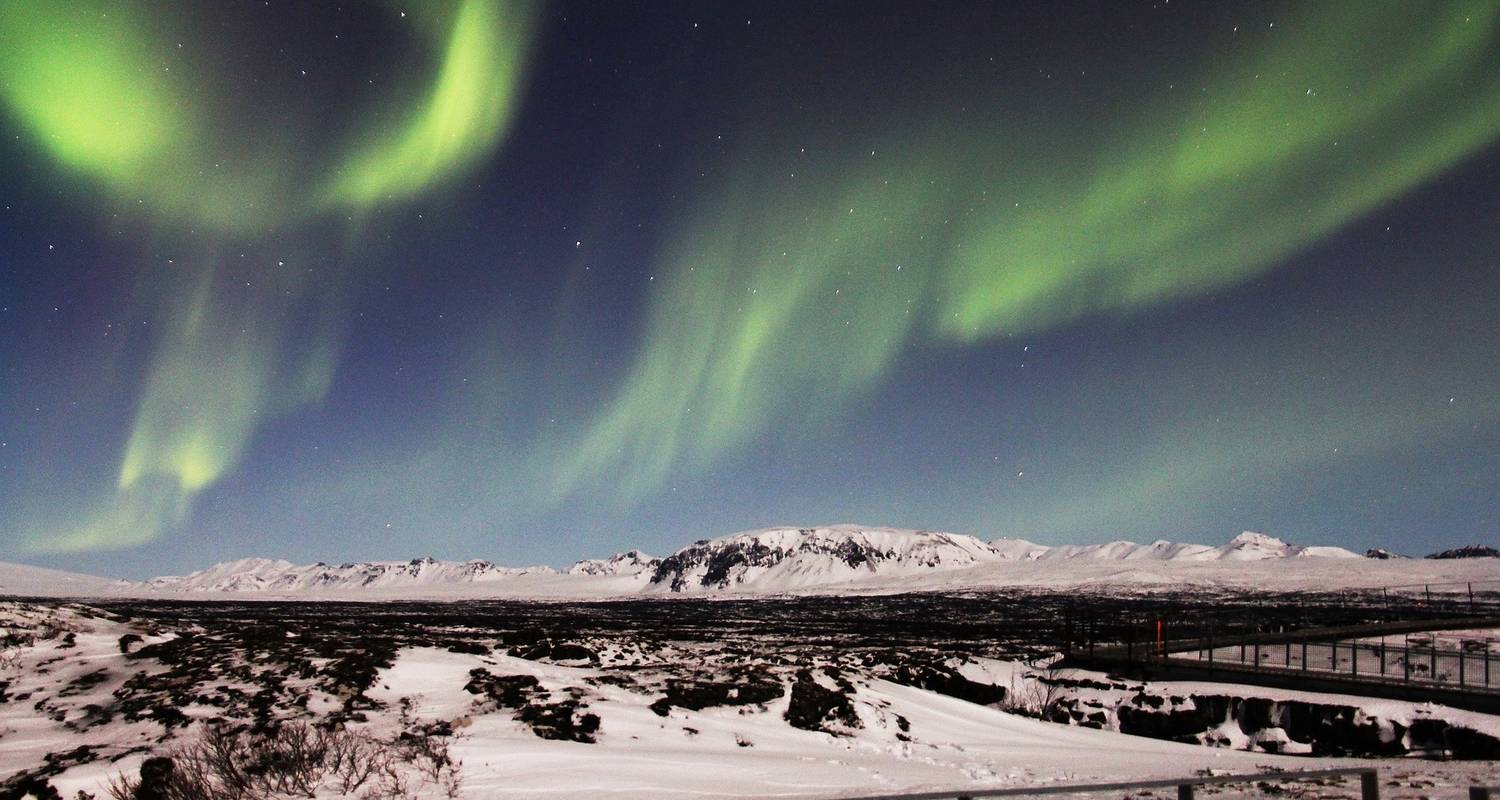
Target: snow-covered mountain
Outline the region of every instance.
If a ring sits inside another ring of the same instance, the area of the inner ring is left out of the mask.
[[[646,554],[639,550],[632,550],[627,552],[616,554],[606,559],[586,559],[575,562],[566,572],[571,575],[616,576],[632,576],[654,571],[661,560]]]
[[[1016,539],[1002,539],[991,543],[996,550],[1011,555],[1016,560],[1050,561],[1079,559],[1101,561],[1257,561],[1285,558],[1319,557],[1328,558],[1359,558],[1358,554],[1340,547],[1294,545],[1264,534],[1246,531],[1220,546],[1175,542],[1160,540],[1148,544],[1120,541],[1087,545],[1064,545],[1047,547]]]
[[[699,541],[660,560],[651,579],[651,586],[675,592],[738,588],[770,592],[787,591],[841,583],[875,574],[896,575],[964,567],[1005,559],[996,549],[976,538],[961,534],[841,525],[817,528],[771,528],[744,532],[717,539]]]
[[[461,591],[468,596],[540,590],[567,595],[571,586],[583,594],[686,593],[723,591],[766,594],[851,589],[880,591],[883,585],[913,591],[943,587],[956,572],[980,583],[1001,583],[1024,562],[1071,573],[1070,562],[1083,568],[1116,562],[1228,562],[1359,557],[1344,548],[1293,545],[1263,534],[1246,532],[1219,546],[1161,541],[1145,544],[1121,541],[1087,545],[1046,546],[1020,539],[1002,539],[989,543],[964,534],[846,525],[809,528],[766,528],[696,542],[660,559],[633,550],[606,558],[578,561],[561,574],[548,567],[506,568],[484,561],[448,562],[425,558],[399,562],[296,565],[286,561],[255,558],[223,563],[185,576],[152,579],[136,587],[154,591],[218,593],[257,592],[306,593],[368,590]],[[982,567],[985,574],[976,578],[973,569]]]
[[[155,589],[202,592],[291,592],[311,590],[338,590],[368,588],[396,588],[478,583],[531,574],[556,574],[551,567],[510,568],[497,566],[483,559],[458,562],[434,560],[431,556],[407,561],[363,562],[329,565],[321,562],[311,565],[297,565],[284,560],[253,558],[221,563],[188,575],[153,578],[145,583],[147,587]]]

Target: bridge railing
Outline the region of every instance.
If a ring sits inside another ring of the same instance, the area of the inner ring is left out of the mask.
[[[1234,666],[1259,670],[1270,669],[1379,679],[1445,685],[1463,689],[1500,689],[1500,659],[1491,652],[1500,642],[1500,635],[1452,640],[1457,646],[1444,646],[1439,633],[1415,637],[1408,634],[1403,636],[1343,640],[1285,639],[1279,642],[1195,643],[1195,647],[1167,650],[1162,655],[1182,659],[1195,659],[1209,666]]]

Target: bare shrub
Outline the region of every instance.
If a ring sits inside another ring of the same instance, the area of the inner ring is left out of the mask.
[[[245,733],[223,728],[210,728],[195,742],[143,762],[138,778],[122,774],[110,782],[109,795],[114,800],[286,800],[332,794],[369,800],[393,800],[434,796],[457,797],[461,788],[460,765],[449,756],[448,743],[422,731],[408,731],[389,741],[346,729],[332,730],[294,721],[261,733]]]
[[[0,673],[16,670],[20,667],[22,652],[20,647],[8,646],[0,645]]]
[[[1061,660],[1054,660],[1023,676],[1018,673],[1012,673],[1010,687],[1000,705],[1001,710],[1019,715],[1041,719],[1049,717],[1064,695],[1064,687],[1060,679],[1064,677],[1058,665]]]

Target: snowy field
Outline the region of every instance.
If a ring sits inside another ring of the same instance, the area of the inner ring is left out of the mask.
[[[1196,774],[1377,764],[1391,798],[1458,794],[1469,782],[1500,780],[1490,747],[1500,748],[1500,719],[1437,707],[1209,684],[1145,684],[1047,666],[1064,633],[1061,609],[1077,605],[1079,594],[1015,590],[1009,593],[593,603],[343,603],[92,601],[86,604],[12,601],[0,606],[0,779],[45,781],[65,796],[111,797],[109,786],[159,767],[165,754],[184,772],[227,742],[267,743],[261,753],[307,752],[306,738],[384,770],[365,776],[343,761],[305,770],[312,782],[285,796],[378,797],[832,798],[899,791],[1173,777]],[[1192,593],[1168,598],[1094,596],[1095,611],[1147,616],[1171,607],[1184,616],[1239,604],[1291,622],[1306,613],[1355,622],[1372,611],[1263,595]],[[1303,796],[1354,797],[1356,785],[1316,786]],[[1470,759],[1461,761],[1414,759],[1411,754]],[[1406,759],[1372,759],[1401,750]]]

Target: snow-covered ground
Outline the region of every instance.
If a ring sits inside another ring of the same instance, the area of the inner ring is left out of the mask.
[[[171,753],[226,725],[242,730],[306,721],[337,725],[372,742],[435,738],[458,764],[447,783],[429,782],[415,766],[404,776],[412,797],[439,797],[447,786],[470,798],[606,797],[611,798],[829,798],[888,792],[1176,777],[1211,770],[1218,773],[1373,764],[1398,785],[1387,797],[1420,796],[1496,778],[1496,762],[1453,763],[1286,756],[1263,752],[1264,733],[1247,734],[1230,718],[1216,719],[1207,736],[1218,748],[1123,734],[1127,713],[1148,713],[1147,694],[1161,698],[1170,713],[1215,695],[1351,707],[1393,736],[1415,736],[1418,722],[1453,726],[1500,741],[1498,718],[1426,705],[1218,684],[1160,683],[1135,686],[1104,675],[1050,669],[940,647],[935,653],[785,640],[779,650],[714,635],[698,642],[658,641],[629,632],[567,635],[533,629],[493,633],[477,627],[487,612],[451,608],[451,625],[418,621],[389,636],[355,637],[304,615],[305,607],[285,605],[285,617],[225,609],[210,616],[132,615],[131,607],[0,603],[6,645],[0,653],[0,777],[39,770],[67,798],[82,790],[102,798],[108,781],[135,774],[147,757]],[[1102,711],[1099,725],[1061,724],[1025,716],[1066,697]],[[1004,697],[975,703],[961,698],[964,692]]]
[[[835,797],[909,789],[1017,785],[1175,775],[1204,768],[1249,771],[1267,763],[1299,768],[1307,763],[1246,752],[1216,750],[1046,723],[918,689],[878,680],[856,683],[857,710],[864,727],[850,737],[796,729],[785,724],[789,696],[755,707],[675,708],[664,718],[648,708],[652,698],[630,689],[597,684],[601,671],[501,657],[461,656],[437,649],[403,650],[392,668],[382,672],[373,696],[392,702],[402,697],[417,697],[416,712],[425,719],[469,719],[454,750],[464,762],[465,786],[475,797],[528,798],[591,796],[613,798],[703,797]],[[460,689],[469,670],[479,665],[496,673],[532,675],[551,691],[584,690],[589,710],[603,719],[597,743],[545,741],[504,715],[476,713],[474,698]]]

